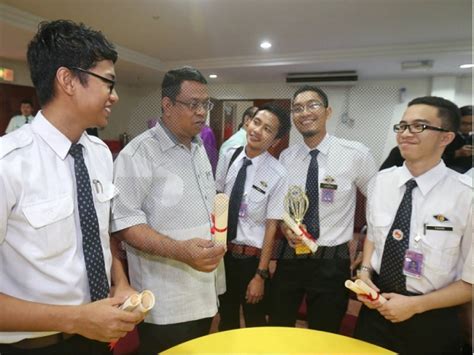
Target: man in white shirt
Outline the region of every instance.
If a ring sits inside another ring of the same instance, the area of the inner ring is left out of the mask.
[[[371,301],[364,297],[357,297],[365,304],[360,313],[355,335],[359,338],[379,345],[399,353],[455,353],[460,351],[461,337],[456,306],[471,301],[473,276],[472,249],[472,179],[447,168],[441,157],[446,146],[453,140],[460,123],[460,111],[454,103],[439,97],[419,97],[410,102],[399,124],[394,125],[399,147],[405,161],[403,167],[394,167],[379,172],[370,185],[368,201],[368,235],[365,241],[361,278],[388,300],[383,305],[379,300]]]
[[[245,110],[242,117],[242,121],[240,125],[239,130],[226,140],[221,146],[219,152],[219,156],[220,158],[224,157],[227,151],[231,148],[239,147],[244,146],[247,142],[247,127],[249,122],[256,112],[258,108],[253,105]]]
[[[20,108],[21,115],[16,115],[11,118],[7,127],[4,133],[10,133],[26,124],[32,123],[34,116],[32,116],[33,108],[31,101],[25,99],[21,101]]]
[[[27,57],[33,83],[36,88],[43,110],[38,113],[34,122],[0,138],[0,280],[0,353],[5,354],[106,354],[110,352],[106,343],[120,339],[143,318],[139,315],[121,310],[117,307],[132,292],[120,262],[110,251],[117,246],[110,243],[108,231],[110,201],[115,192],[112,182],[112,160],[110,151],[103,142],[84,133],[86,127],[107,125],[112,106],[119,100],[114,88],[115,80],[114,63],[117,58],[117,52],[101,33],[69,21],[42,22],[38,31],[28,47]],[[114,288],[109,292],[112,280]]]
[[[284,197],[287,190],[286,171],[279,161],[269,154],[267,150],[272,146],[278,143],[281,137],[288,133],[291,126],[289,115],[285,110],[273,104],[268,104],[260,107],[248,124],[247,133],[247,144],[240,148],[231,148],[219,163],[216,178],[217,191],[223,192],[230,196],[227,240],[228,250],[225,256],[226,293],[221,296],[219,310],[220,318],[219,331],[240,328],[240,308],[242,304],[246,327],[263,326],[267,324],[265,305],[262,301],[265,294],[265,284],[269,277],[268,269],[273,247],[273,239],[284,210]]]
[[[350,261],[348,243],[353,237],[357,188],[365,195],[369,181],[376,172],[374,160],[368,148],[361,143],[338,138],[327,134],[326,123],[332,112],[326,93],[318,87],[306,86],[297,90],[293,97],[292,108],[293,122],[305,142],[291,146],[281,153],[280,160],[288,172],[288,185],[300,187],[308,195],[309,206],[303,220],[309,233],[314,237],[319,247],[315,253],[302,245],[302,241],[283,223],[282,230],[286,238],[281,242],[275,274],[272,280],[272,299],[271,324],[279,326],[294,326],[298,310],[304,295],[306,296],[308,328],[338,333],[342,319],[346,312],[349,296],[343,282],[350,278]]]
[[[133,287],[152,290],[157,296],[155,307],[148,315],[144,323],[139,326],[140,352],[146,354],[157,353],[185,341],[208,334],[212,319],[217,312],[218,294],[222,292],[216,281],[216,270],[225,252],[224,246],[214,245],[211,240],[211,215],[215,193],[215,183],[210,163],[199,135],[205,123],[207,114],[212,107],[205,79],[198,70],[188,67],[167,71],[162,84],[162,117],[155,126],[132,140],[120,153],[115,162],[114,180],[121,193],[113,200],[112,215],[112,228],[117,238],[126,241],[130,280]]]

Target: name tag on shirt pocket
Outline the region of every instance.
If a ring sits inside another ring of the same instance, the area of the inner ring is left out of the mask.
[[[431,231],[453,231],[453,227],[449,226],[433,226],[427,225],[426,228],[426,230]]]
[[[252,188],[259,192],[260,193],[265,195],[266,193],[267,192],[255,185],[252,185]]]

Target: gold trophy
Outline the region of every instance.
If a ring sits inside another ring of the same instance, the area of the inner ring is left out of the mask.
[[[285,212],[282,218],[283,220],[296,235],[302,238],[303,244],[296,246],[295,251],[296,254],[303,254],[314,253],[317,249],[317,245],[313,237],[301,227],[301,223],[303,220],[304,216],[308,209],[309,205],[308,197],[301,187],[294,185],[289,188],[284,200],[285,208]]]

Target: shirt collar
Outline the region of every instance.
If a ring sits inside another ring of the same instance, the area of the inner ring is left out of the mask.
[[[240,161],[242,161],[244,157],[252,161],[252,166],[257,170],[258,168],[266,158],[269,154],[268,151],[266,151],[256,157],[252,158],[249,158],[246,154],[245,149],[245,145],[244,148],[237,158],[236,160],[240,166]]]
[[[319,143],[317,147],[312,149],[309,147],[304,143],[302,143],[302,148],[301,148],[304,153],[302,156],[303,156],[303,160],[308,158],[311,159],[310,152],[315,149],[319,150],[320,153],[324,155],[328,155],[330,146],[331,145],[332,137],[327,133],[321,142]]]
[[[447,172],[447,168],[443,160],[439,160],[441,161],[434,167],[428,171],[421,175],[414,178],[406,166],[406,163],[403,164],[400,174],[398,183],[398,187],[403,186],[408,180],[413,179],[417,182],[417,185],[423,195],[425,195],[441,180],[442,180]]]
[[[160,118],[157,125],[152,128],[153,133],[159,138],[158,140],[162,150],[165,151],[181,144],[175,134],[173,134]],[[197,135],[191,140],[191,144],[202,145],[202,139]]]
[[[69,152],[72,142],[42,115],[42,111],[38,111],[37,115],[31,124],[32,130],[41,137],[46,144],[63,160],[65,159]],[[84,133],[78,142],[85,146],[84,141]]]

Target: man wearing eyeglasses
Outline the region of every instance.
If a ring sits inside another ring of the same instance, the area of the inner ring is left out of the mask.
[[[110,354],[107,342],[117,340],[133,329],[143,317],[117,308],[132,292],[119,259],[111,253],[117,245],[109,238],[109,221],[110,201],[115,193],[112,177],[112,154],[103,142],[84,133],[85,129],[92,126],[106,127],[111,112],[111,108],[118,100],[117,92],[113,90],[117,52],[100,32],[70,21],[60,20],[40,23],[38,32],[28,46],[27,57],[32,79],[42,108],[31,124],[25,125],[0,139],[0,354]]]
[[[155,126],[132,140],[118,156],[115,165],[115,182],[120,190],[120,195],[113,201],[112,214],[112,227],[116,237],[126,241],[131,284],[138,289],[148,289],[155,293],[157,300],[154,308],[148,315],[145,322],[139,326],[140,344],[140,353],[146,354],[157,353],[182,342],[208,334],[212,319],[217,312],[218,295],[225,290],[216,281],[216,270],[225,252],[224,247],[214,245],[211,241],[211,215],[216,188],[210,163],[199,135],[205,123],[207,114],[212,108],[205,79],[198,70],[188,67],[167,71],[162,82],[162,117]]]
[[[470,301],[472,294],[473,271],[472,252],[472,179],[447,168],[441,157],[446,147],[453,139],[459,127],[460,112],[456,105],[440,97],[419,97],[410,102],[399,124],[394,126],[399,147],[405,161],[403,167],[393,167],[379,172],[370,185],[368,201],[368,236],[365,242],[361,278],[381,294],[388,301],[382,304],[379,299],[371,301],[366,297],[357,296],[364,304],[360,314],[355,334],[358,338],[374,343],[400,353],[458,353],[460,348],[461,339],[456,306]]]
[[[350,261],[348,243],[353,237],[354,221],[357,188],[365,194],[369,180],[376,172],[375,163],[368,148],[360,143],[335,137],[327,133],[326,124],[332,113],[326,93],[322,89],[312,86],[304,86],[295,92],[291,108],[293,123],[303,138],[303,142],[292,145],[280,155],[280,160],[289,173],[288,186],[296,185],[306,192],[309,200],[309,207],[302,222],[318,244],[318,250],[314,254],[302,244],[302,240],[283,224],[282,229],[286,239],[282,241],[276,271],[272,281],[272,301],[271,324],[279,326],[295,326],[298,309],[305,294],[306,296],[308,328],[338,333],[342,319],[346,312],[349,295],[344,286],[344,281],[350,278]]]

